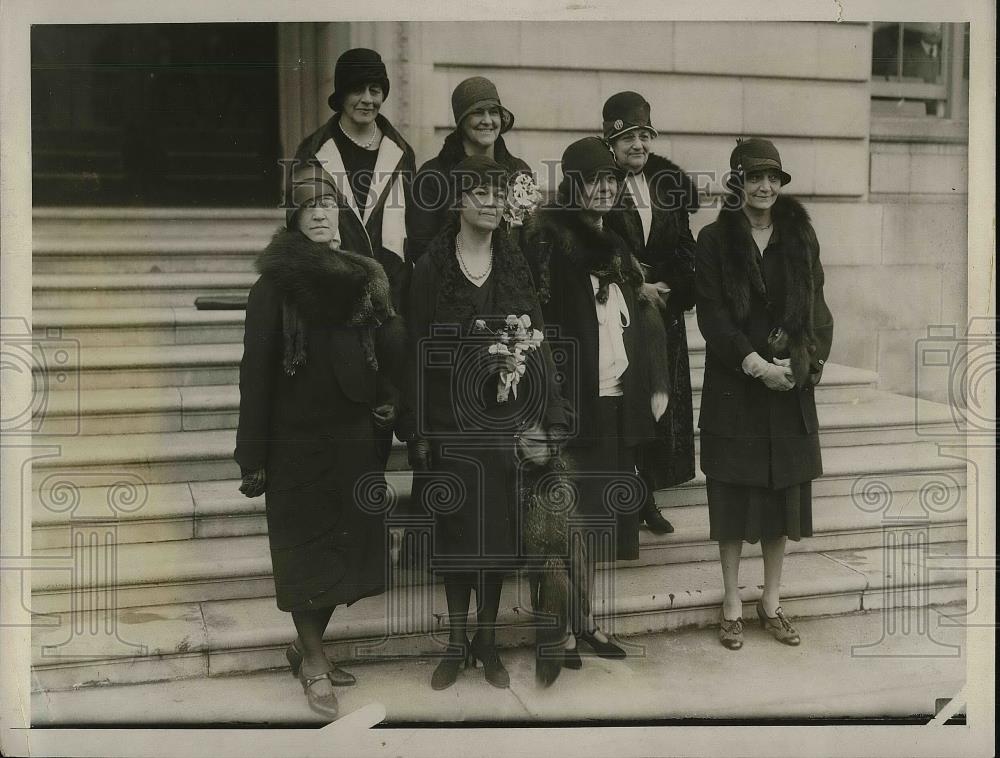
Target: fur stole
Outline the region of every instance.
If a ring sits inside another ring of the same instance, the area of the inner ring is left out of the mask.
[[[545,305],[551,297],[550,261],[554,258],[563,258],[597,277],[599,281],[597,300],[602,303],[607,302],[609,286],[612,282],[640,293],[643,276],[638,263],[631,254],[625,241],[606,226],[600,230],[584,222],[576,209],[553,206],[540,210],[525,224],[524,243],[530,255],[540,302]]]
[[[372,258],[330,247],[326,244],[313,242],[300,232],[279,229],[256,261],[257,272],[269,279],[283,294],[284,369],[291,376],[306,360],[305,324],[361,327],[366,360],[373,369],[378,367],[372,334],[374,329],[395,316],[388,279],[380,264]]]
[[[816,350],[813,328],[813,300],[814,282],[812,262],[818,254],[819,245],[807,211],[798,201],[789,196],[779,196],[772,208],[772,220],[777,238],[775,244],[784,267],[785,293],[784,309],[780,325],[788,336],[788,350],[797,384],[804,386],[809,374],[812,353]],[[741,209],[723,208],[718,215],[723,237],[721,264],[723,291],[737,323],[745,323],[750,313],[751,289],[766,301],[767,296],[760,266],[756,259],[749,223]]]
[[[694,183],[680,167],[668,159],[655,153],[649,155],[642,172],[649,185],[654,207],[664,211],[677,211],[695,214],[699,207],[698,193]]]
[[[526,572],[528,580],[532,610],[535,615],[536,681],[543,686],[550,686],[559,675],[570,606],[569,571],[578,572],[584,570],[583,556],[575,543],[571,554],[569,535],[569,519],[575,490],[572,481],[573,473],[565,453],[558,453],[539,465],[524,465],[519,480],[519,501],[521,512],[522,540],[529,562]]]
[[[500,228],[493,232],[493,267],[491,275],[494,295],[494,314],[479,314],[474,294],[459,266],[455,251],[455,239],[459,228],[455,218],[451,218],[441,231],[428,245],[426,253],[434,263],[440,282],[435,310],[434,320],[449,323],[465,323],[484,315],[520,315],[533,312],[535,308],[535,299],[531,284],[531,273],[524,256],[512,242],[507,232]]]

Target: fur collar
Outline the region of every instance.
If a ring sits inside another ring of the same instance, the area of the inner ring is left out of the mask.
[[[257,271],[271,280],[307,321],[329,325],[346,324],[361,326],[380,324],[395,315],[391,300],[388,279],[380,264],[372,258],[341,250],[333,250],[326,244],[313,242],[299,232],[279,229],[256,262]]]
[[[541,303],[547,303],[551,296],[550,259],[567,259],[576,267],[596,275],[601,282],[598,299],[607,297],[607,287],[611,282],[638,291],[643,280],[642,275],[624,240],[605,223],[601,230],[584,222],[576,209],[553,206],[538,211],[525,225],[525,240],[529,249],[533,251],[533,261],[536,271],[536,283]]]
[[[530,270],[520,250],[512,243],[508,234],[501,226],[493,233],[493,268],[491,276],[494,297],[493,309],[499,313],[493,314],[479,314],[473,292],[459,266],[455,252],[455,240],[459,227],[456,219],[450,218],[439,234],[429,243],[426,252],[436,269],[441,285],[437,294],[435,320],[450,323],[463,323],[484,315],[519,315],[531,312],[535,307]]]
[[[669,211],[683,211],[694,214],[699,208],[698,192],[693,182],[679,166],[663,156],[654,153],[649,155],[642,172],[650,186],[651,195],[655,197],[658,208]]]
[[[804,365],[801,350],[810,351],[815,340],[812,319],[814,280],[812,262],[818,252],[818,243],[806,209],[793,197],[781,195],[772,208],[775,239],[773,243],[783,264],[785,277],[785,302],[780,324],[788,334],[791,346],[790,350],[797,381],[803,381],[808,373],[808,353]],[[718,220],[722,233],[722,277],[723,291],[737,321],[742,324],[749,317],[751,290],[763,299],[767,297],[760,267],[756,259],[750,225],[742,210],[727,207],[720,211]]]

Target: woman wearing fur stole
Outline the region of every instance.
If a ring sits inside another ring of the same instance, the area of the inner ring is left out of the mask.
[[[625,241],[602,224],[616,199],[620,174],[609,147],[599,138],[587,137],[571,144],[562,155],[562,177],[556,205],[541,210],[530,221],[525,237],[526,253],[532,265],[546,324],[559,330],[559,338],[578,353],[565,362],[560,389],[575,417],[575,428],[565,447],[574,467],[573,479],[579,495],[570,525],[571,547],[584,549],[584,558],[572,572],[573,608],[564,664],[571,669],[582,665],[575,643],[583,639],[600,657],[623,658],[626,653],[599,628],[592,612],[596,562],[638,559],[638,536],[646,490],[635,469],[637,446],[655,437],[655,423],[667,410],[669,383],[665,333],[655,289],[643,283],[642,274]]]
[[[625,174],[619,205],[607,218],[608,226],[627,241],[642,266],[645,280],[656,287],[661,297],[671,381],[669,408],[657,424],[657,438],[639,449],[637,467],[647,486],[648,496],[643,511],[644,524],[655,534],[673,533],[673,527],[656,506],[655,490],[676,486],[695,477],[695,450],[691,377],[685,314],[695,303],[694,275],[695,241],[690,229],[689,215],[698,209],[698,195],[694,184],[681,168],[666,158],[653,152],[657,133],[651,124],[650,105],[638,92],[624,91],[611,96],[603,107],[604,136],[614,152],[616,161]]]
[[[701,432],[701,467],[706,475],[711,538],[718,541],[725,589],[719,641],[733,651],[743,645],[742,605],[738,575],[743,541],[761,543],[764,565],[764,589],[755,610],[764,628],[783,644],[798,645],[801,638],[779,605],[779,590],[786,539],[798,540],[812,535],[811,481],[823,474],[814,393],[831,348],[834,321],[823,297],[823,275],[817,239],[806,210],[793,198],[780,194],[792,177],[782,169],[779,153],[771,141],[756,138],[738,142],[730,157],[729,197],[717,220],[699,233],[696,275],[698,324],[706,340],[705,378],[699,421]]]
[[[452,209],[446,224],[414,267],[408,316],[412,378],[404,385],[410,396],[398,428],[407,442],[414,472],[426,471],[424,493],[436,492],[436,502],[427,504],[434,517],[431,570],[443,578],[449,619],[449,644],[430,680],[434,690],[453,686],[462,667],[482,662],[486,680],[495,687],[509,687],[509,676],[496,649],[496,623],[504,577],[523,564],[516,438],[523,429],[536,426],[547,433],[566,428],[565,409],[557,390],[540,311],[526,260],[499,226],[508,176],[503,165],[485,156],[469,156],[458,163],[452,171]],[[477,631],[471,642],[466,634],[467,618],[473,590],[477,600]]]
[[[240,489],[248,498],[264,494],[277,606],[290,613],[298,635],[285,651],[293,673],[299,678],[312,710],[331,719],[338,714],[333,686],[354,684],[354,676],[331,664],[323,652],[323,634],[335,607],[383,592],[386,584],[385,531],[382,516],[377,513],[378,491],[385,488],[383,468],[376,450],[376,430],[391,424],[396,413],[384,391],[384,377],[400,370],[398,357],[404,350],[405,330],[394,310],[387,277],[375,259],[337,249],[337,191],[325,182],[296,176],[285,229],[279,230],[256,262],[260,276],[249,292],[240,376],[240,412],[235,456],[244,477]]]

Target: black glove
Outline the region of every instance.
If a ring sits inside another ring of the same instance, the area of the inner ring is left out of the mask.
[[[239,491],[249,498],[254,498],[259,496],[265,492],[266,476],[265,469],[261,469],[243,474],[242,480]]]
[[[397,418],[397,411],[394,405],[390,404],[384,404],[372,409],[373,421],[376,428],[383,431],[392,428]]]
[[[425,471],[431,469],[431,451],[429,441],[421,439],[413,439],[407,443],[408,462],[412,470],[417,471]]]

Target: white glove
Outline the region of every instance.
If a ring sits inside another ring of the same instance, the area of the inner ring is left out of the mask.
[[[668,408],[669,402],[669,393],[656,391],[651,395],[651,409],[655,421],[659,421]]]
[[[765,360],[758,353],[754,352],[746,356],[742,364],[743,370],[747,375],[761,380],[769,389],[777,391],[786,391],[792,389],[795,385],[792,373],[787,364],[791,363],[787,358],[784,363],[772,363]]]

